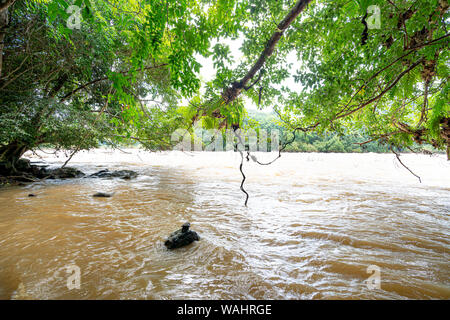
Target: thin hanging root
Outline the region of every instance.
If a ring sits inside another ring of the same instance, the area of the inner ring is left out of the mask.
[[[241,157],[241,161],[240,166],[239,168],[243,178],[241,182],[240,189],[241,191],[245,193],[246,197],[244,205],[247,207],[247,203],[249,198],[249,195],[243,187],[244,183],[246,179],[246,177],[243,171],[243,166],[244,158],[243,153],[244,152],[240,151]]]
[[[411,170],[402,162],[400,158],[400,154],[394,151],[391,145],[390,149],[395,155],[400,164],[405,168],[413,175],[418,178],[420,183],[421,183],[421,178]]]
[[[289,141],[285,142],[282,147],[281,149],[280,147],[279,153],[277,157],[271,161],[267,163],[263,163],[259,161],[258,160],[254,155],[250,155],[250,153],[248,150],[247,153],[246,160],[249,162],[250,158],[255,162],[260,165],[269,165],[271,164],[281,157],[281,152],[289,145],[295,141],[296,136],[296,132],[299,130],[305,132],[308,130],[301,128],[295,128],[293,132],[293,138]],[[243,168],[244,156],[242,151],[238,149],[240,153],[241,157],[241,161],[240,166],[239,168],[243,178],[241,182],[240,188],[242,192],[246,194],[245,206],[247,207],[247,203],[249,198],[249,195],[243,187],[246,177],[243,171]],[[234,131],[235,136],[238,138],[239,142],[244,148],[245,150],[245,145],[242,140],[241,136],[236,132],[237,128]]]
[[[299,128],[300,127],[296,128],[295,128],[292,133],[293,135],[292,139],[289,141],[285,142],[279,150],[278,156],[271,161],[266,163],[263,163],[258,160],[255,156],[251,156],[252,160],[258,164],[261,165],[269,165],[273,163],[281,157],[281,153],[286,147],[294,142],[296,137],[296,132],[300,130],[306,133],[307,129]],[[248,152],[247,161],[250,154]]]
[[[240,189],[241,191],[245,193],[246,197],[244,205],[247,207],[247,203],[249,198],[249,194],[246,191],[243,186],[246,179],[246,177],[243,171],[244,156],[242,150],[241,151],[238,147],[238,150],[241,156],[241,162],[239,168],[243,178],[241,182]],[[240,136],[236,131],[238,129],[236,129],[233,131],[236,137],[238,138],[239,142],[244,148],[245,150],[245,145],[242,140]],[[249,152],[247,152],[247,161],[249,161]]]

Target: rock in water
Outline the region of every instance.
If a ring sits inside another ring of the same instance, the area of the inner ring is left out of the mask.
[[[189,230],[190,224],[188,221],[187,223],[183,224],[181,229],[176,231],[171,234],[165,242],[164,245],[169,249],[173,249],[182,247],[200,239],[198,235],[195,231],[191,231]]]
[[[138,174],[135,172],[131,170],[120,170],[113,172],[111,176],[114,177],[116,177],[127,180],[137,177]]]
[[[98,192],[94,194],[93,197],[112,197],[112,194],[108,193],[100,192]]]
[[[108,178],[119,178],[127,180],[137,177],[138,173],[130,170],[116,170],[118,171],[111,172],[107,169],[105,169],[90,175],[89,177]]]
[[[39,177],[51,179],[62,179],[75,178],[79,178],[85,176],[85,174],[79,170],[75,168],[68,167],[55,169],[47,169],[44,167],[42,167],[38,170],[40,171],[38,175]]]

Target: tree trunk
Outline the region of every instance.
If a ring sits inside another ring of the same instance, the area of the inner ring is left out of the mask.
[[[7,10],[0,11],[0,80],[2,77],[2,73],[3,55],[4,41],[6,33],[6,28],[8,24],[8,10],[6,9]]]
[[[4,41],[6,33],[6,29],[9,23],[8,8],[17,0],[1,0],[0,3],[0,81],[2,77],[3,50],[4,46]]]
[[[15,141],[7,145],[0,147],[0,175],[6,176],[11,175],[17,172],[16,165],[18,161],[25,152],[29,150],[29,147],[24,143],[17,141]]]
[[[440,120],[441,130],[440,135],[441,133],[441,137],[446,141],[447,147],[446,151],[447,155],[447,160],[450,160],[450,117],[445,117]]]

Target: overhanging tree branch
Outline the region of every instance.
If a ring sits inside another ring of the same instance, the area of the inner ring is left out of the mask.
[[[392,132],[381,135],[360,143],[359,142],[353,143],[355,144],[359,144],[357,145],[362,146],[364,145],[378,140],[384,138],[400,133],[402,131],[394,131],[396,132]]]
[[[399,153],[394,151],[391,145],[390,148],[390,149],[394,154],[401,165],[405,168],[413,175],[417,178],[418,178],[418,179],[421,184],[421,178],[411,170],[402,162],[400,158],[400,154]]]
[[[345,111],[358,93],[363,89],[373,80],[380,74],[395,64],[414,52],[424,47],[432,45],[450,36],[449,32],[446,34],[433,40],[419,44],[413,47],[408,51],[394,60],[390,63],[373,74],[369,79],[365,81],[351,97],[345,106],[344,105],[343,111]]]
[[[364,102],[359,105],[354,109],[342,114],[343,111],[345,111],[345,108],[338,113],[336,115],[334,120],[336,120],[347,116],[361,109],[375,101],[379,99],[396,85],[403,77],[404,76],[424,61],[424,58],[421,58],[414,63],[412,64],[406,69],[399,74],[395,79],[395,80],[385,87],[383,91],[376,96]]]
[[[109,77],[103,77],[91,81],[84,84],[78,87],[67,94],[63,97],[61,98],[60,102],[63,102],[72,96],[77,92],[85,88],[98,82],[104,81],[109,79]],[[119,72],[121,74],[127,74],[133,71],[141,71],[145,70],[154,69],[166,66],[169,64],[165,63],[164,64],[153,66],[148,66],[141,69],[134,70],[130,70]]]
[[[283,35],[284,32],[292,23],[304,9],[311,0],[299,0],[282,21],[278,24],[277,29],[272,35],[258,59],[248,72],[244,76],[241,80],[233,83],[231,87],[226,88],[222,94],[222,97],[225,103],[228,104],[235,100],[240,94],[242,90],[263,66],[267,58],[271,56],[277,44]]]

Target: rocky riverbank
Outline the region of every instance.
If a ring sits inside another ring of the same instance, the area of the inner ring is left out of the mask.
[[[48,168],[48,165],[43,165],[33,164],[27,159],[21,159],[15,163],[14,169],[7,167],[5,163],[0,163],[0,186],[15,185],[22,185],[26,183],[35,182],[50,179],[62,179],[85,178],[118,178],[128,180],[137,177],[137,173],[130,170],[124,170],[110,171],[107,169],[99,171],[93,174],[88,175],[81,171],[73,167],[55,168]]]

